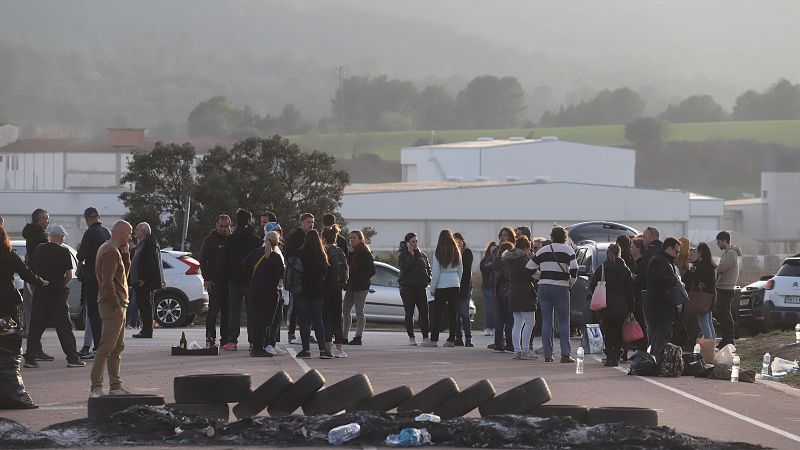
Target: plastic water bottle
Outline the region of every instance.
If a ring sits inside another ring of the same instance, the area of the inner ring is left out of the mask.
[[[731,382],[738,382],[739,376],[740,363],[740,359],[739,355],[734,355],[733,357],[733,361],[731,375]]]
[[[358,437],[360,435],[361,427],[358,423],[351,423],[346,425],[341,426],[331,429],[328,434],[328,442],[333,445],[339,445]]]
[[[701,352],[701,346],[698,342],[694,347],[693,353],[696,354],[700,354]]]
[[[795,327],[795,334],[796,344],[800,344],[800,323],[798,323]]]
[[[390,446],[411,447],[416,447],[431,443],[431,437],[427,429],[403,428],[399,434],[387,436],[385,443]]]
[[[762,378],[769,375],[769,368],[771,361],[771,356],[768,352],[764,354],[762,361],[762,368],[761,372]]]
[[[580,346],[577,351],[576,366],[576,374],[583,374],[584,372],[584,350],[582,346]]]
[[[424,413],[415,417],[415,421],[420,422],[432,422],[437,423],[441,422],[441,417],[437,415],[429,413]]]

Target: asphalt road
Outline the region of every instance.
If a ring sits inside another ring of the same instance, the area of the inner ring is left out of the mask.
[[[133,392],[162,394],[171,402],[173,376],[190,374],[244,372],[252,375],[254,387],[279,370],[286,370],[295,380],[309,367],[320,370],[330,384],[356,373],[368,374],[376,393],[403,384],[408,384],[417,392],[443,377],[454,377],[462,390],[480,379],[489,378],[499,393],[535,377],[545,377],[553,394],[552,404],[579,404],[591,407],[606,406],[638,406],[658,409],[661,424],[693,435],[726,441],[743,441],[781,449],[800,449],[800,394],[795,390],[779,390],[761,383],[751,384],[683,377],[675,379],[633,377],[625,374],[626,366],[616,369],[603,367],[598,358],[587,357],[584,374],[576,375],[574,365],[567,364],[512,360],[510,353],[498,353],[485,348],[492,338],[475,336],[476,348],[434,348],[408,347],[405,332],[367,330],[362,347],[344,347],[351,357],[346,359],[320,360],[312,343],[312,360],[296,360],[289,356],[269,358],[250,358],[246,351],[226,352],[217,357],[170,357],[170,346],[177,344],[183,330],[189,340],[203,341],[204,330],[201,326],[182,330],[155,329],[155,339],[140,340],[127,337],[122,363],[123,383]],[[90,362],[86,368],[67,368],[54,331],[48,329],[43,338],[44,350],[56,358],[55,362],[40,362],[40,368],[22,370],[27,389],[41,408],[27,411],[0,411],[0,416],[15,420],[32,429],[38,429],[54,423],[86,417]],[[246,342],[246,329],[239,340]],[[82,342],[82,332],[77,332],[78,341]],[[573,341],[573,354],[578,345]]]

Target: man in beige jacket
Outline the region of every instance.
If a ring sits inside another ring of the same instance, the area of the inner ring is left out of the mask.
[[[716,302],[714,314],[719,322],[720,326],[722,339],[718,345],[720,349],[728,344],[734,344],[734,321],[731,308],[735,295],[735,287],[738,281],[739,271],[739,257],[743,254],[738,247],[731,245],[731,236],[729,232],[725,231],[720,231],[716,237],[716,241],[719,248],[723,253],[717,268]]]
[[[120,355],[124,348],[124,340],[125,318],[128,305],[128,285],[127,281],[130,269],[130,258],[128,246],[132,231],[132,227],[128,222],[120,220],[113,225],[110,239],[100,246],[97,253],[95,270],[99,288],[98,299],[99,314],[102,320],[102,332],[91,372],[91,384],[90,397],[98,397],[103,395],[103,373],[107,366],[110,386],[109,395],[124,395],[129,393],[122,385],[120,374]]]

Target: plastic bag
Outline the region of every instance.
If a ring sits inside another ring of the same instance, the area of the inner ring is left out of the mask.
[[[598,311],[607,308],[607,292],[606,283],[604,275],[604,266],[601,266],[601,280],[597,284],[592,295],[590,305],[590,309],[593,311]]]
[[[717,353],[715,354],[714,363],[717,364],[722,364],[733,365],[733,356],[736,351],[736,347],[732,344],[727,344]]]
[[[636,351],[630,358],[630,364],[629,375],[650,376],[655,376],[658,371],[658,367],[657,362],[654,356],[644,351]]]
[[[775,376],[780,376],[797,371],[798,369],[798,361],[790,361],[779,357],[775,357],[772,361],[771,366],[771,373]]]
[[[645,337],[642,329],[640,325],[636,320],[633,314],[630,314],[628,318],[624,322],[622,331],[623,337],[623,342],[628,343],[634,342]]]

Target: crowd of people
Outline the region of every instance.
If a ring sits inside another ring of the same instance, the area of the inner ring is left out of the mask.
[[[296,228],[285,235],[274,213],[262,213],[256,225],[250,212],[240,208],[233,219],[223,213],[203,241],[198,257],[209,297],[206,331],[207,346],[217,345],[217,321],[222,351],[237,351],[244,303],[249,354],[254,357],[274,357],[289,353],[279,346],[281,325],[287,324],[287,343],[301,346],[296,358],[311,358],[311,344],[316,344],[320,359],[347,358],[343,345],[362,345],[365,331],[365,303],[375,269],[374,258],[361,230],[352,230],[344,237],[334,214],[324,214],[319,230],[311,213],[300,214]],[[28,334],[23,366],[30,368],[54,358],[43,351],[40,338],[46,326],[54,325],[69,367],[85,367],[85,360],[93,360],[90,396],[103,395],[103,372],[108,371],[111,394],[127,393],[120,378],[120,361],[126,324],[138,322],[142,328],[133,338],[153,338],[153,293],[165,286],[159,246],[147,222],[134,226],[118,220],[110,230],[102,224],[97,209],[89,207],[83,214],[88,227],[74,257],[63,244],[67,234],[63,227],[49,224],[48,212],[38,208],[23,232],[28,250],[24,262],[15,254],[0,221],[0,271],[3,287],[0,317],[18,317]],[[718,264],[705,242],[693,247],[686,238],[660,238],[658,229],[648,226],[640,236],[621,236],[607,248],[605,261],[590,276],[589,297],[601,281],[605,288],[606,306],[597,313],[604,339],[607,366],[617,366],[632,349],[647,350],[658,359],[667,342],[692,347],[696,339],[715,340],[714,317],[720,323],[721,346],[734,342],[731,308],[741,251],[732,245],[729,232],[719,232],[716,242],[723,254]],[[571,294],[579,274],[576,255],[565,227],[553,226],[549,238],[532,238],[530,227],[502,227],[495,242],[488,243],[477,265],[484,302],[484,336],[495,336],[489,348],[497,352],[511,352],[516,360],[537,360],[540,353],[546,362],[574,363],[570,338]],[[398,245],[399,284],[409,346],[473,347],[470,305],[474,257],[462,234],[446,229],[441,231],[431,256],[419,249],[419,235],[409,232]],[[69,284],[76,269],[87,314],[83,348],[78,351],[66,301]],[[712,294],[714,299],[706,310],[687,313],[668,299],[670,289],[681,283],[688,291]],[[15,272],[32,287],[33,298],[24,315],[19,310],[20,298],[12,283]],[[638,342],[623,342],[622,329],[627,320],[638,320],[646,336]],[[534,349],[533,331],[539,316],[541,321],[542,348]],[[560,340],[558,356],[552,342],[555,334]],[[353,310],[357,322],[351,337]]]

